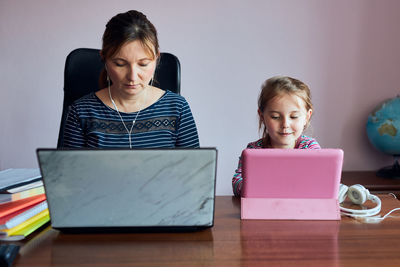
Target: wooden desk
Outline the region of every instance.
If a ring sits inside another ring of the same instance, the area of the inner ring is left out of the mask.
[[[342,183],[350,186],[356,184],[361,184],[365,187],[371,192],[376,194],[379,193],[392,193],[396,194],[399,199],[400,197],[400,179],[392,179],[377,177],[375,171],[344,171],[342,174]]]
[[[51,266],[159,266],[163,264],[170,266],[257,266],[261,265],[300,266],[400,266],[400,218],[389,218],[378,224],[364,224],[347,217],[339,221],[240,221],[240,199],[228,196],[221,196],[216,199],[215,224],[213,228],[204,231],[192,233],[128,234],[100,234],[66,235],[48,227],[25,242],[13,266],[22,267]],[[385,194],[382,198],[384,212],[396,207],[400,207],[400,201]]]

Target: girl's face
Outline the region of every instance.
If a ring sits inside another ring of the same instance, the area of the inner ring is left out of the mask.
[[[300,97],[294,94],[288,94],[286,93],[275,97],[268,102],[264,111],[262,113],[259,109],[259,115],[266,127],[266,129],[270,138],[271,146],[274,148],[294,148],[297,140],[301,135],[312,114],[312,110],[306,110],[305,103]]]
[[[156,58],[151,56],[139,41],[132,41],[124,44],[114,56],[106,60],[107,71],[110,78],[113,83],[112,85],[112,89],[125,96],[133,95],[139,93],[145,89],[148,85],[153,76],[156,65]]]

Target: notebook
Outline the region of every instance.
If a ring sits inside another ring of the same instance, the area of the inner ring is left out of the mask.
[[[284,220],[288,219],[303,220],[340,220],[340,212],[338,200],[338,196],[343,160],[343,151],[338,149],[303,150],[299,149],[245,149],[242,153],[242,160],[243,164],[242,173],[244,179],[241,202],[241,219],[273,219]]]
[[[50,214],[52,227],[65,232],[115,232],[190,231],[213,227],[217,154],[216,148],[199,148],[197,149],[140,149],[128,150],[124,149],[94,150],[87,149],[73,150],[38,149],[37,154],[40,168],[44,183]]]

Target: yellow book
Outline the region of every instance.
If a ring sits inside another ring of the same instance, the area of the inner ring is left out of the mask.
[[[12,228],[3,230],[0,231],[0,239],[5,240],[19,240],[24,238],[44,224],[50,220],[49,211],[50,210],[46,209],[45,210],[41,212],[27,220],[16,226]]]

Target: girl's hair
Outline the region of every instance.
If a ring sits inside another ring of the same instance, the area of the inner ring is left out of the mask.
[[[135,10],[130,10],[129,12],[118,14],[112,18],[110,20],[106,25],[106,28],[102,40],[103,41],[102,46],[101,55],[103,62],[115,55],[124,44],[134,41],[139,41],[148,52],[152,55],[153,59],[159,55],[159,46],[156,29],[143,13]],[[103,88],[107,86],[107,72],[103,69],[100,75],[99,84],[100,88]]]
[[[313,106],[311,100],[311,93],[309,88],[306,84],[299,80],[286,76],[276,76],[269,79],[264,82],[261,88],[261,92],[258,99],[258,108],[262,114],[263,113],[269,102],[271,100],[277,96],[280,96],[284,94],[294,94],[301,98],[304,102],[306,111],[313,110]],[[263,133],[262,137],[263,139],[263,144],[268,144],[268,133],[265,125],[261,117],[259,115],[259,130],[262,129]],[[307,128],[309,124],[310,119],[307,123],[305,128]]]

